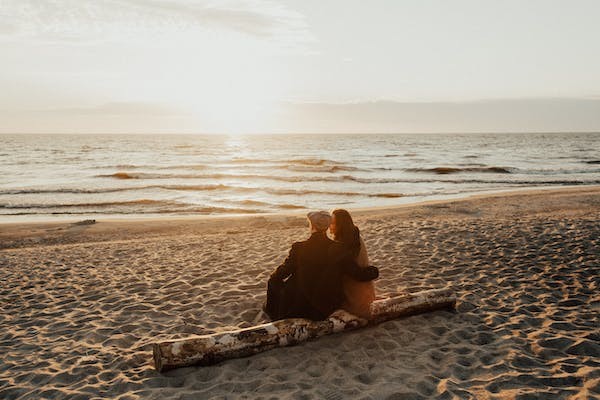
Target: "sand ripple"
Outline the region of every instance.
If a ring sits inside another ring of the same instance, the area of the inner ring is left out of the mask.
[[[264,283],[270,271],[284,258],[292,241],[304,237],[306,228],[296,225],[273,232],[256,225],[256,229],[154,238],[7,249],[0,252],[0,354],[0,399],[58,398],[191,399],[214,396],[222,398],[426,399],[481,398],[533,399],[542,398],[586,399],[600,396],[600,335],[598,329],[600,298],[600,230],[598,208],[563,214],[501,214],[478,203],[422,207],[396,216],[369,214],[357,218],[374,263],[381,267],[380,292],[416,291],[450,284],[459,296],[457,313],[442,311],[386,322],[368,329],[325,338],[299,346],[271,351],[244,359],[232,360],[213,367],[179,369],[160,375],[152,369],[150,342],[247,326],[263,321],[259,307],[264,298]]]

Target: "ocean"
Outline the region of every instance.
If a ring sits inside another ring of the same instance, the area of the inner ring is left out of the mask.
[[[216,135],[0,135],[0,221],[65,218],[96,218],[100,216],[152,216],[272,213],[341,207],[349,209],[395,205],[429,199],[450,198],[478,192],[529,187],[600,184],[600,133],[541,133],[531,134],[273,135],[220,136]]]

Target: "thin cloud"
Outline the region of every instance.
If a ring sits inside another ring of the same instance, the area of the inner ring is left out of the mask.
[[[103,116],[107,117],[122,116],[140,117],[141,116],[182,116],[186,114],[167,106],[155,103],[141,102],[109,102],[100,105],[88,107],[69,107],[45,109],[37,110],[38,112],[43,113],[59,115],[72,116],[78,115],[83,116]]]
[[[117,40],[122,41],[143,39],[148,41],[148,35],[159,36],[166,34],[183,34],[206,30],[223,29],[259,38],[265,38],[277,41],[283,40],[290,44],[300,44],[312,41],[304,15],[274,2],[265,0],[249,2],[229,1],[214,2],[203,0],[100,0],[93,1],[61,0],[50,2],[32,0],[6,0],[0,13],[0,36],[16,38],[58,41]]]

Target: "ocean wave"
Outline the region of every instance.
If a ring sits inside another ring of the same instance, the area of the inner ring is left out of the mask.
[[[581,174],[588,175],[600,173],[600,169],[596,168],[592,169],[585,168],[579,169],[568,168],[570,169],[554,168],[547,169],[532,169],[520,170],[520,174],[527,176],[528,175],[554,176],[559,175],[574,175]]]
[[[249,193],[264,192],[275,195],[291,195],[295,196],[312,195],[356,196],[377,197],[385,197],[389,198],[406,196],[401,193],[371,193],[367,192],[335,191],[303,189],[267,188],[238,186],[219,184],[213,185],[152,185],[125,187],[89,189],[69,188],[27,189],[16,189],[0,190],[0,195],[44,194],[95,194],[120,192],[159,189],[179,191],[229,191],[239,193]]]
[[[125,180],[132,179],[220,179],[237,179],[252,180],[256,179],[271,180],[289,182],[321,181],[326,182],[339,182],[345,180],[355,180],[360,181],[359,179],[349,175],[339,176],[284,176],[253,174],[231,174],[223,173],[201,174],[167,174],[145,173],[123,172],[119,172],[111,174],[101,174],[95,176],[102,178],[109,178]]]
[[[410,168],[405,171],[412,172],[421,172],[441,174],[449,174],[465,172],[490,173],[496,173],[509,174],[513,172],[515,168],[505,167],[500,167],[493,166],[489,167],[445,167],[423,168]]]
[[[137,214],[160,213],[199,213],[203,214],[226,213],[244,214],[265,212],[264,209],[241,207],[228,207],[198,206],[194,204],[184,203],[166,200],[162,200],[140,199],[142,200],[98,202],[58,204],[0,204],[0,215],[56,214],[129,214],[133,213]],[[6,212],[3,210],[26,210],[28,211]],[[290,205],[283,205],[283,208],[296,206]],[[253,205],[249,203],[245,205]]]
[[[238,157],[228,160],[223,161],[229,164],[259,164],[272,163],[276,163],[279,161],[277,160],[271,159],[253,158]]]
[[[100,214],[121,214],[125,215],[138,214],[183,214],[187,215],[196,214],[257,214],[266,212],[258,209],[236,208],[209,207],[191,207],[184,209],[177,208],[173,209],[163,208],[165,209],[131,210],[116,209],[110,210],[88,210],[56,211],[42,211],[44,212],[29,210],[31,211],[7,212],[0,212],[0,215],[7,216],[32,215],[77,215]]]
[[[307,207],[297,205],[289,204],[278,204],[277,207],[283,209],[304,209]]]
[[[281,166],[280,168],[292,171],[299,172],[323,172],[332,173],[344,171],[356,171],[360,170],[365,171],[369,171],[364,169],[360,169],[356,167],[340,165],[316,165],[312,166],[306,165],[288,165],[286,166]]]
[[[119,179],[140,179],[139,176],[146,175],[150,175],[148,174],[136,174],[121,172],[116,172],[118,173],[96,175],[96,177],[109,177]]]
[[[219,184],[215,184],[213,185],[151,185],[124,187],[87,189],[83,188],[70,188],[26,189],[10,189],[0,190],[0,195],[34,194],[59,194],[63,193],[68,194],[91,194],[110,193],[151,189],[181,190],[186,191],[206,191],[225,190],[238,187]]]
[[[226,191],[236,193],[252,194],[257,193],[265,193],[276,196],[321,196],[360,197],[385,198],[398,198],[408,196],[404,193],[383,192],[385,193],[372,193],[366,190],[364,192],[356,191],[346,191],[302,189],[269,188],[222,185],[147,185],[149,186],[129,187],[122,187],[107,189],[85,189],[67,188],[45,189],[5,190],[0,190],[0,195],[43,194],[59,194],[63,193],[72,194],[95,194],[132,191],[154,189],[158,189],[180,191]],[[244,205],[273,205],[269,203],[259,204],[262,203],[254,200],[249,200]],[[283,208],[298,208],[301,206],[289,205],[277,205]],[[116,203],[121,204],[131,204],[127,202],[109,202],[101,204],[111,205]]]
[[[395,192],[387,193],[370,193],[370,188],[363,191],[348,191],[313,189],[297,189],[242,186],[223,184],[200,184],[196,185],[172,184],[153,184],[127,187],[101,188],[42,188],[20,189],[0,189],[0,195],[49,194],[96,194],[146,190],[191,191],[199,192],[208,191],[226,191],[238,193],[249,193],[264,192],[275,195],[290,195],[294,196],[315,195],[349,196],[364,197],[404,197],[408,194]],[[565,185],[600,184],[599,179],[520,179],[514,175],[509,179],[493,179],[463,178],[459,179],[437,178],[362,178],[349,175],[337,176],[309,177],[282,177],[258,175],[227,175],[193,175],[192,178],[236,178],[273,180],[294,183],[305,181],[314,182],[329,182],[333,183],[347,181],[366,184],[425,183],[478,184],[539,185]],[[172,174],[163,178],[173,178]]]
[[[263,191],[275,195],[290,195],[294,196],[313,195],[326,195],[350,197],[371,197],[394,198],[404,197],[406,195],[402,193],[370,193],[367,191],[363,192],[351,191],[336,191],[314,190],[307,189],[303,190],[287,189],[283,188],[279,189],[262,189],[258,188],[255,190]]]
[[[115,167],[119,169],[131,169],[145,168],[149,167],[144,165],[126,164],[119,164],[114,166]],[[100,168],[107,168],[114,167],[112,166],[108,166],[104,167],[97,167]]]
[[[210,166],[206,164],[191,164],[169,165],[164,165],[138,164],[106,164],[102,165],[98,165],[87,167],[93,169],[142,169],[157,170],[180,169],[190,169],[197,170],[206,169]]]
[[[320,173],[355,172],[361,172],[390,171],[394,170],[421,173],[432,173],[443,175],[468,172],[473,173],[487,173],[510,174],[519,173],[526,174],[545,173],[582,173],[597,172],[588,170],[540,169],[520,169],[513,167],[489,166],[485,164],[473,162],[465,162],[449,167],[416,168],[366,167],[359,167],[343,164],[327,165],[317,164],[313,165],[295,164],[288,165],[278,163],[252,167],[257,170],[255,174],[236,174],[230,176],[257,176],[267,173],[261,170],[285,170],[295,172]],[[117,168],[123,170],[133,170],[146,169],[152,171],[121,171],[109,174],[94,175],[98,177],[111,177],[117,179],[160,179],[172,177],[177,178],[192,178],[197,177],[185,170],[198,171],[215,170],[208,173],[206,177],[228,176],[227,172],[219,172],[219,170],[228,170],[232,169],[231,165],[223,164],[210,165],[206,164],[190,164],[155,166],[136,164],[119,164],[117,165],[106,165],[90,168],[99,169]],[[580,162],[590,165],[600,165],[600,160],[584,160]],[[171,173],[162,171],[181,170]]]
[[[247,199],[243,200],[237,201],[232,201],[232,203],[246,206],[269,207],[284,209],[302,209],[307,208],[301,205],[289,204],[284,204],[270,203],[262,201]]]
[[[163,170],[174,169],[183,169],[200,170],[204,170],[210,168],[210,166],[205,164],[185,164],[183,165],[162,166],[157,169]]]
[[[319,165],[340,165],[345,164],[340,162],[328,159],[314,158],[306,158],[302,159],[291,159],[284,161],[283,162],[291,164],[304,165],[310,165],[314,166]]]
[[[394,193],[377,193],[375,194],[370,194],[367,196],[372,197],[391,198],[398,198],[406,196],[404,194]]]
[[[57,188],[55,189],[8,189],[0,190],[0,195],[10,195],[33,194],[57,194],[61,193],[74,194],[90,194],[107,193],[123,191],[131,190],[135,190],[135,188],[118,188],[96,189],[89,189],[67,188]]]
[[[88,208],[99,209],[97,213],[107,213],[123,211],[123,207],[133,208],[136,213],[145,213],[154,212],[159,213],[170,212],[174,213],[189,212],[212,213],[252,213],[263,212],[270,208],[283,209],[304,209],[304,206],[293,204],[279,204],[249,199],[228,201],[237,207],[199,207],[195,204],[166,200],[141,199],[137,200],[96,202],[51,204],[44,203],[12,204],[0,204],[0,209],[7,210],[30,210],[24,213],[36,213],[53,214],[48,211],[41,212],[31,211],[32,210],[40,210],[85,209],[78,211],[80,213],[97,212],[87,210]],[[78,213],[72,210],[63,211],[53,212],[61,214]],[[3,212],[2,215],[9,215]]]
[[[118,201],[100,202],[76,203],[50,204],[45,203],[33,204],[4,204],[0,203],[0,208],[9,209],[19,209],[36,208],[40,209],[51,208],[94,207],[100,208],[105,207],[132,206],[186,206],[186,204],[172,201],[145,199],[141,199],[139,200]]]
[[[520,180],[516,179],[512,180],[498,180],[492,179],[488,180],[482,179],[427,179],[423,180],[403,181],[407,183],[442,183],[465,184],[465,183],[472,184],[491,184],[514,185],[529,185],[533,186],[546,185],[555,185],[559,186],[564,185],[595,185],[600,184],[600,180],[595,179],[589,180],[559,180],[561,179],[553,180]]]
[[[301,162],[275,161],[270,161],[264,160],[264,165],[257,162],[236,163],[236,168],[240,168],[244,166],[256,169],[279,169],[300,172],[332,173],[346,171],[371,171],[374,169],[362,168],[332,161],[316,160],[312,163],[305,160]],[[204,164],[192,164],[170,165],[157,166],[138,164],[129,164],[101,165],[89,167],[93,169],[103,169],[136,170],[144,169],[152,171],[155,170],[204,170],[211,169],[215,170],[224,169],[231,169],[232,165],[228,163],[216,163],[212,165]],[[114,177],[121,179],[129,179],[139,173],[117,172]],[[144,173],[149,174],[149,172]]]
[[[142,173],[119,172],[112,174],[105,174],[97,175],[95,177],[121,179],[211,179],[215,180],[224,179],[259,180],[266,180],[292,183],[305,182],[340,182],[349,181],[361,183],[392,183],[407,182],[403,179],[393,178],[368,178],[358,177],[351,175],[321,176],[285,176],[254,174],[227,174],[223,173],[205,174],[164,174]]]
[[[277,164],[300,165],[314,166],[329,165],[344,165],[345,163],[329,159],[317,158],[284,159],[270,159],[248,158],[242,158],[241,157],[230,160],[230,163],[237,164],[260,164],[264,163],[269,164]]]

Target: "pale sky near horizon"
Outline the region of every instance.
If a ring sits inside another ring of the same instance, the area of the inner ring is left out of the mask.
[[[126,0],[57,0],[0,0],[0,133],[37,132],[80,132],[84,133],[143,132],[402,132],[595,131],[600,129],[600,1],[505,0],[323,1],[291,0],[282,1]]]

